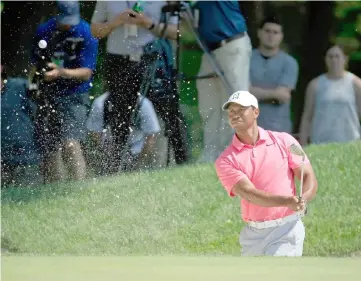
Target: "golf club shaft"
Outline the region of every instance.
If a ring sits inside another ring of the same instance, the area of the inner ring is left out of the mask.
[[[224,74],[221,67],[218,62],[213,56],[211,53],[202,41],[196,28],[193,27],[193,21],[194,23],[193,15],[189,6],[186,6],[186,12],[188,16],[185,20],[186,23],[192,34],[195,38],[199,46],[202,50],[207,58],[212,67],[214,71],[223,83],[226,88],[229,95],[231,95],[235,89],[234,90],[232,86],[228,79]],[[192,22],[189,22],[191,18]]]
[[[300,191],[299,197],[301,198],[299,199],[302,199],[303,191],[303,180],[304,164],[305,157],[303,154],[302,160],[301,175]]]

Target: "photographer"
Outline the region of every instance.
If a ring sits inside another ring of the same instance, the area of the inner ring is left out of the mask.
[[[105,67],[105,73],[106,87],[110,94],[105,102],[104,119],[105,123],[109,124],[112,129],[117,147],[113,150],[120,152],[126,143],[130,132],[131,112],[135,108],[137,97],[137,93],[140,89],[143,78],[143,74],[147,67],[152,63],[142,59],[144,48],[147,44],[153,42],[160,33],[154,32],[153,26],[148,26],[131,24],[132,15],[134,18],[138,14],[132,9],[137,2],[135,1],[97,1],[92,20],[92,31],[93,35],[99,38],[103,38],[107,37]],[[180,114],[178,110],[166,113],[172,118],[164,119],[165,114],[157,109],[162,108],[153,99],[152,101],[157,112],[161,116],[166,125],[166,130],[174,149],[176,161],[179,164],[185,163],[188,159],[186,143],[182,137],[179,137],[180,125],[178,121]],[[143,14],[152,21],[157,22],[161,19],[161,9],[166,5],[165,1],[145,1],[140,3]],[[117,161],[119,165],[121,156],[119,153]],[[170,19],[170,22],[176,23],[173,19]],[[167,122],[172,119],[177,122]],[[173,92],[168,94],[172,96]],[[146,95],[148,93],[140,93]]]
[[[191,24],[198,27],[198,32],[201,40],[218,63],[225,77],[232,88],[230,93],[219,77],[197,80],[197,84],[199,100],[199,108],[204,124],[204,148],[201,156],[199,162],[213,162],[230,142],[233,134],[226,115],[221,109],[224,100],[227,100],[233,92],[241,90],[249,91],[249,71],[252,48],[250,39],[247,33],[247,26],[238,1],[192,1],[191,9],[195,19]],[[149,28],[154,34],[158,34],[163,28],[162,24],[158,24],[144,14],[135,12],[135,16],[129,19],[129,23]],[[206,54],[204,54],[202,60],[199,74],[204,75],[215,72]],[[176,39],[178,30],[176,25],[168,25],[165,33],[168,38]],[[184,19],[181,24],[180,33],[183,34],[190,26],[184,23],[190,20],[190,15],[186,14],[182,11],[181,15]],[[177,5],[185,6],[189,4],[178,3],[179,1],[170,1],[175,10]]]
[[[31,182],[35,182],[37,178],[35,174],[39,163],[39,156],[36,151],[34,139],[34,126],[33,119],[35,111],[35,106],[33,102],[25,96],[28,84],[26,79],[17,77],[8,77],[6,71],[6,67],[1,64],[1,180],[1,187],[6,186],[13,185],[24,182],[28,183],[31,177]]]
[[[95,69],[98,49],[98,41],[92,37],[89,24],[80,18],[79,1],[57,1],[57,16],[53,17],[44,23],[40,24],[37,29],[32,52],[32,60],[33,68],[32,73],[41,77],[32,76],[30,80],[40,80],[39,87],[40,96],[35,97],[40,106],[36,118],[36,140],[43,157],[44,176],[45,182],[51,182],[59,180],[62,175],[63,158],[68,166],[71,177],[76,180],[83,179],[86,174],[86,167],[80,143],[86,136],[86,129],[85,124],[90,103],[89,94],[93,73]],[[52,60],[47,63],[48,70],[41,75],[44,57],[48,60]],[[44,41],[47,46],[44,53]]]

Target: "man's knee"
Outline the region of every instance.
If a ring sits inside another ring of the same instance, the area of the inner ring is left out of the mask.
[[[65,140],[63,143],[63,148],[64,152],[68,155],[77,154],[82,152],[80,141],[76,140]]]

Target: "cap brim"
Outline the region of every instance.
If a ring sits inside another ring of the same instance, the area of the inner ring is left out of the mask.
[[[227,110],[230,103],[233,103],[231,102],[226,102],[222,107],[223,110]]]
[[[57,19],[58,23],[62,25],[75,25],[79,24],[80,20],[80,15],[72,15],[70,16],[58,16]]]
[[[239,102],[235,101],[229,101],[225,103],[222,107],[223,110],[227,110],[230,104],[233,103],[238,104],[245,107],[252,106],[254,105],[250,104],[243,104]]]

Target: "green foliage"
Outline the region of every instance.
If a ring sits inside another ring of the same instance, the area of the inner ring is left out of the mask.
[[[345,47],[346,51],[350,53],[350,59],[352,60],[361,61],[361,52],[360,48],[361,44],[361,1],[356,1],[352,2],[348,1],[344,1],[340,2],[336,2],[334,10],[335,11],[335,15],[338,20],[338,25],[337,32],[332,41],[335,43],[341,44]]]
[[[340,19],[342,20],[347,18],[348,15],[353,12],[358,12],[361,6],[361,3],[358,1],[337,1],[336,3],[335,12],[335,16]]]

